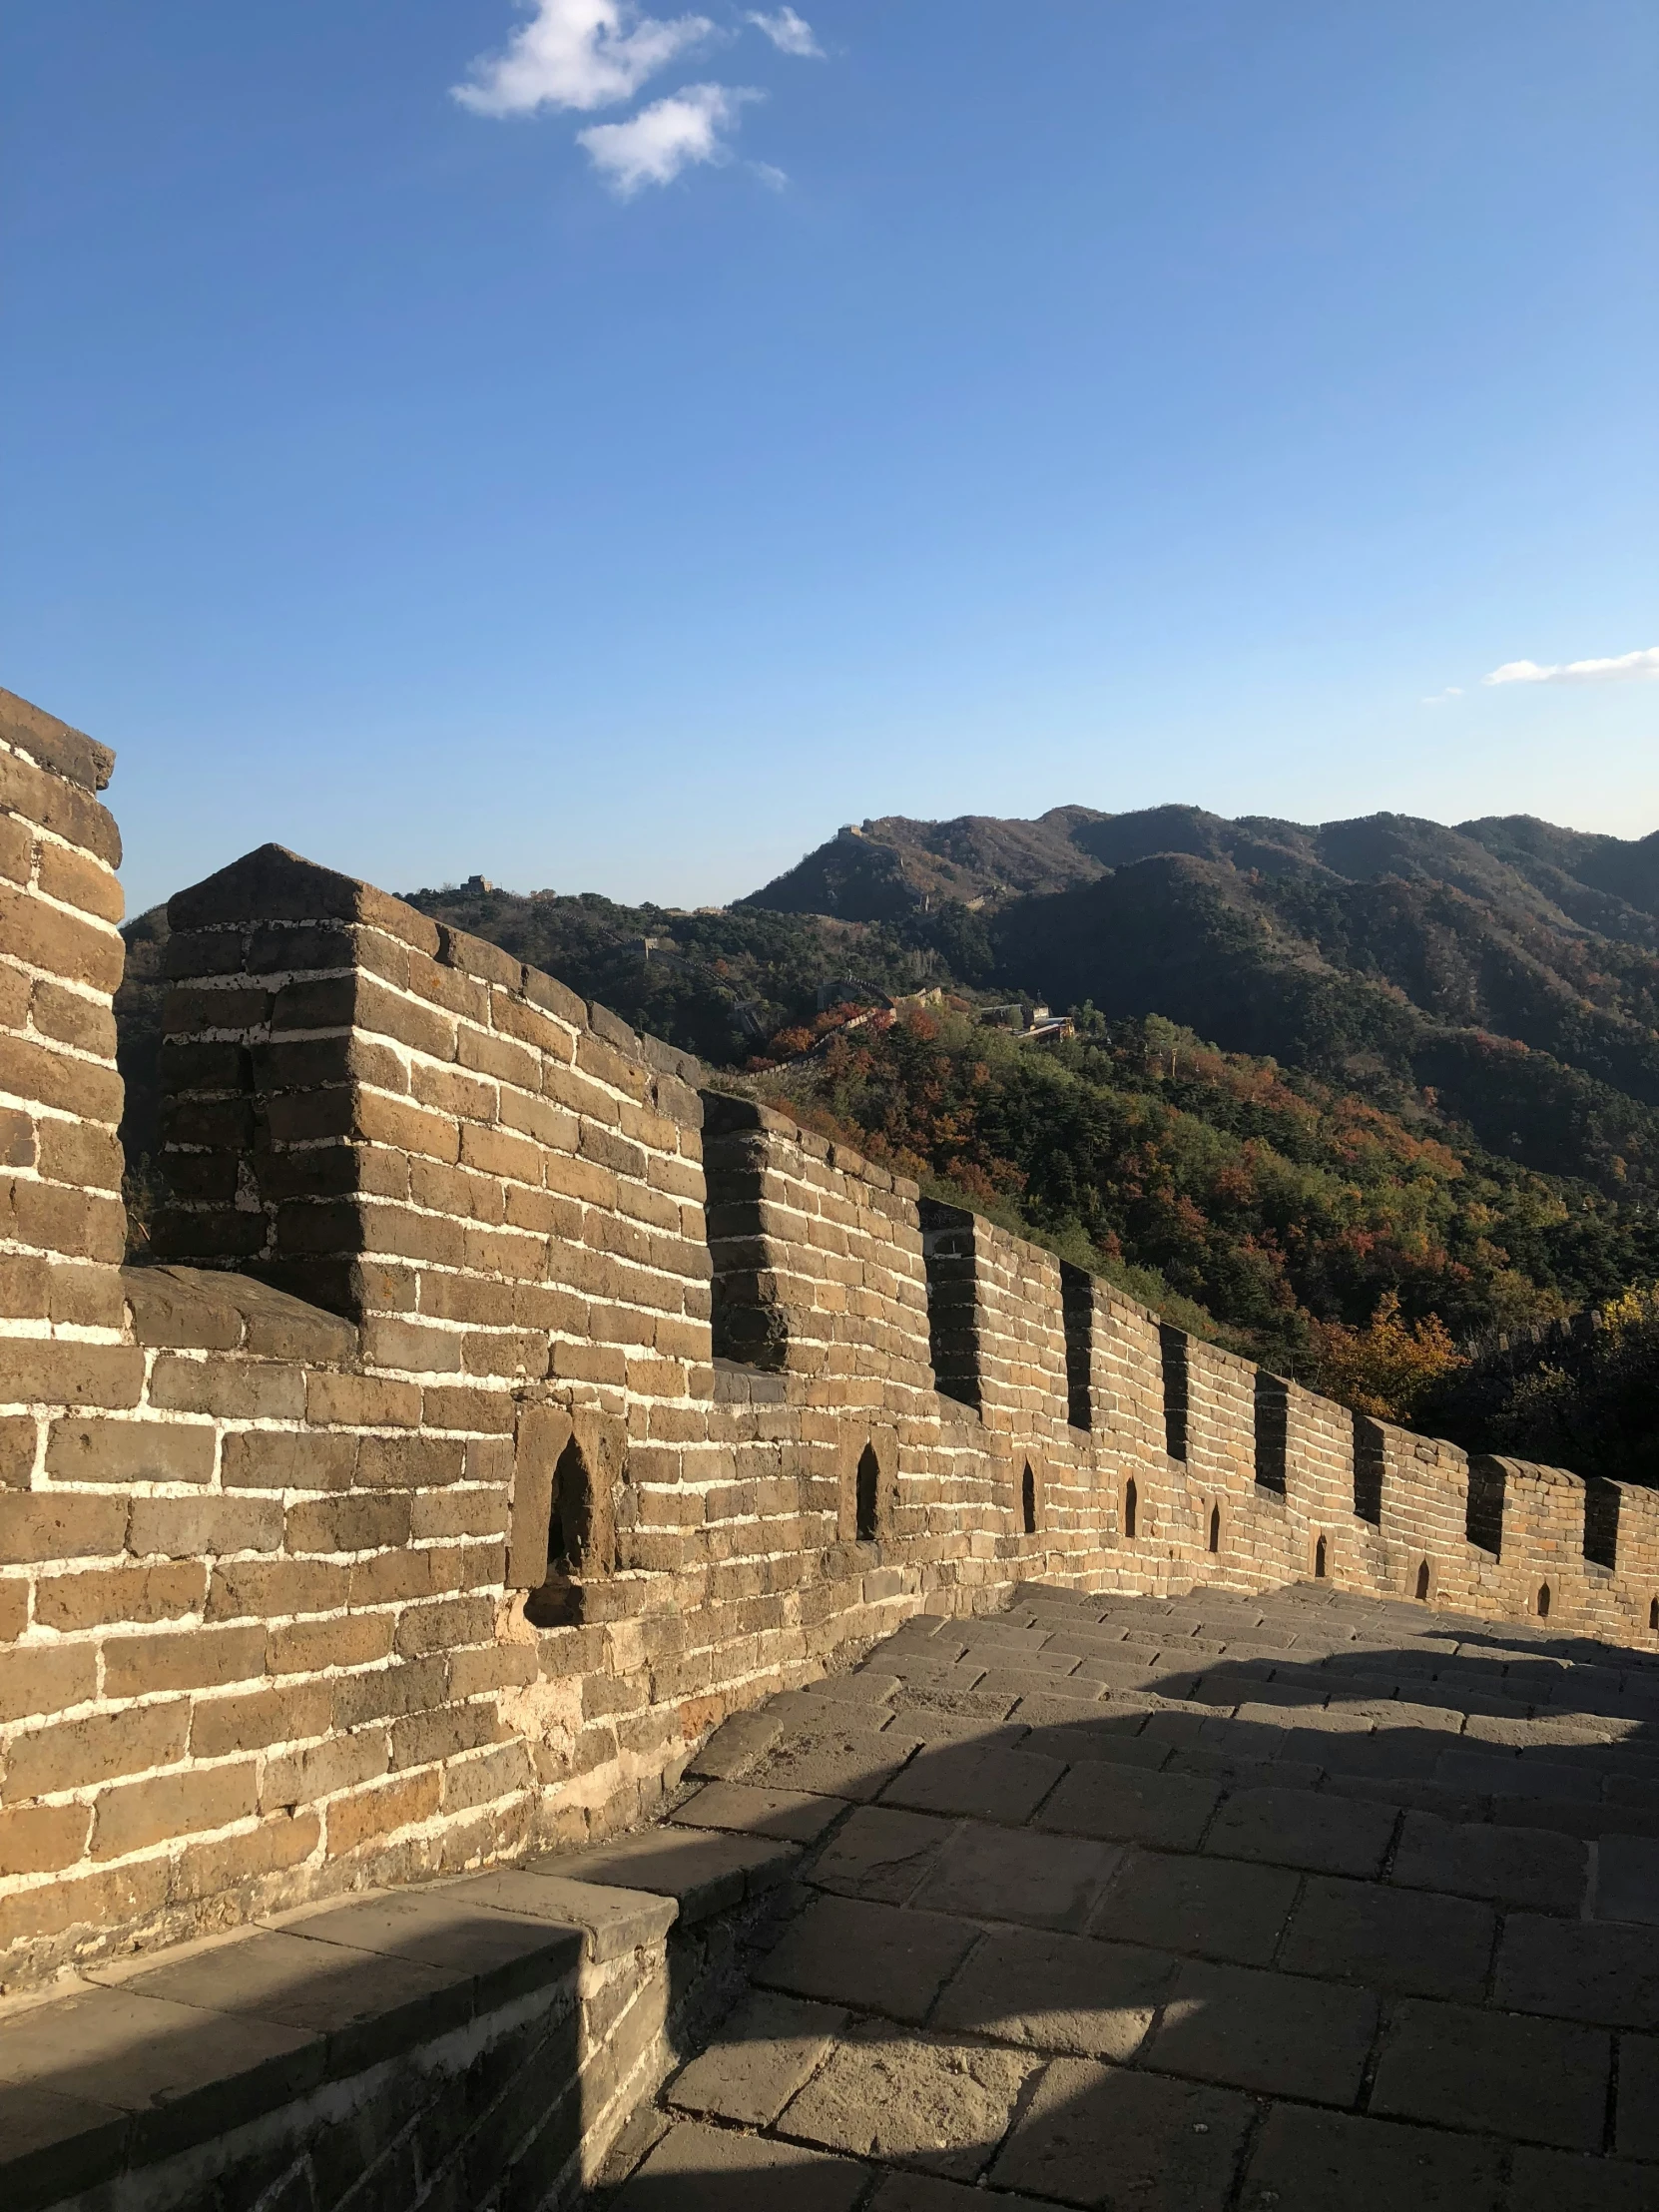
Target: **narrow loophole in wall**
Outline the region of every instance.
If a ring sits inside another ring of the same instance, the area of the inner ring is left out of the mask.
[[[1355,1516],[1377,1526],[1381,1526],[1385,1458],[1384,1432],[1379,1421],[1357,1412],[1352,1415],[1353,1433],[1353,1508]]]
[[[1659,1631],[1659,1597],[1655,1597],[1650,1603],[1649,1616],[1649,1626],[1651,1631]]]
[[[1094,1313],[1093,1278],[1082,1268],[1061,1262],[1062,1317],[1064,1330],[1069,1425],[1084,1431],[1092,1429],[1092,1352]]]
[[[1022,1512],[1024,1533],[1029,1536],[1037,1533],[1036,1490],[1034,1470],[1030,1462],[1025,1461],[1022,1477]]]
[[[1314,1574],[1317,1579],[1327,1578],[1328,1558],[1326,1538],[1322,1535],[1318,1540],[1315,1551]]]
[[[1166,1452],[1174,1459],[1186,1461],[1189,1447],[1189,1372],[1188,1339],[1184,1333],[1167,1325],[1160,1325],[1159,1334]]]
[[[855,1480],[855,1530],[858,1541],[873,1541],[876,1536],[879,1481],[879,1463],[873,1445],[866,1443],[857,1464]]]
[[[581,1596],[576,1584],[590,1563],[594,1535],[595,1505],[591,1473],[577,1439],[573,1435],[565,1444],[554,1469],[547,1539],[547,1572],[543,1587],[528,1594],[525,1607],[526,1618],[537,1626],[566,1626],[580,1619]]]
[[[1426,1603],[1429,1595],[1429,1568],[1427,1560],[1422,1560],[1417,1570],[1414,1595],[1417,1601]]]
[[[1620,1506],[1620,1491],[1617,1484],[1601,1477],[1589,1477],[1585,1484],[1582,1553],[1587,1561],[1613,1571],[1617,1566]]]
[[[929,1330],[929,1348],[936,1391],[978,1409],[981,1400],[979,1314],[973,1214],[925,1197],[919,1203]]]
[[[1211,1554],[1219,1553],[1220,1545],[1221,1519],[1219,1505],[1213,1505],[1209,1516],[1208,1539],[1208,1549]]]
[[[1132,1476],[1125,1485],[1123,1507],[1123,1531],[1126,1538],[1132,1539],[1136,1536],[1138,1499],[1137,1486]]]
[[[1465,1523],[1466,1540],[1496,1557],[1501,1556],[1506,1490],[1506,1472],[1501,1462],[1488,1454],[1470,1458],[1468,1467]]]
[[[1289,1387],[1285,1380],[1258,1369],[1254,1383],[1254,1429],[1255,1479],[1258,1486],[1283,1497],[1287,1487]]]
[[[1551,1597],[1549,1585],[1545,1583],[1539,1586],[1536,1603],[1537,1614],[1540,1619],[1548,1617],[1550,1609]]]

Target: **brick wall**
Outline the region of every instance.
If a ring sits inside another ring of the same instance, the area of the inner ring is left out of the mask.
[[[1565,1629],[1659,1648],[1659,1499],[1506,1461],[1494,1549],[1491,1469],[1475,1469],[1451,1446],[1370,1422],[1167,1327],[1129,1298],[753,1103],[701,1090],[697,1066],[544,976],[375,890],[268,845],[174,900],[163,1154],[175,1195],[153,1231],[160,1265],[123,1272],[111,994],[120,975],[116,829],[96,797],[111,757],[25,704],[0,697],[0,1979],[25,1982],[64,1960],[236,1924],[257,1911],[584,1839],[649,1814],[708,1728],[915,1611],[987,1609],[1029,1577],[1145,1592],[1326,1578],[1501,1617],[1548,1612]]]

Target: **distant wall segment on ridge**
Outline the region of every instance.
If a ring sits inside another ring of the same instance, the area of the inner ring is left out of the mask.
[[[772,1110],[710,1088],[697,1064],[483,941],[440,927],[391,896],[267,845],[173,900],[162,1155],[173,1193],[154,1225],[155,1266],[124,1270],[112,995],[121,973],[117,829],[99,799],[112,757],[67,726],[0,694],[0,1981],[27,1982],[65,1960],[232,1925],[270,1908],[598,1835],[650,1813],[710,1727],[917,1610],[985,1610],[1032,1577],[1108,1590],[1261,1589],[1304,1577],[1658,1647],[1659,1497],[1460,1450],[1351,1412],[1172,1327],[1121,1292]]]

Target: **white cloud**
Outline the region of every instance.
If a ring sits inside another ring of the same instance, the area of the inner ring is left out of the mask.
[[[746,21],[760,29],[781,52],[801,58],[824,58],[824,50],[819,44],[810,24],[789,5],[785,5],[775,14],[752,11],[747,14]]]
[[[741,105],[762,96],[754,91],[702,83],[654,103],[623,123],[592,126],[578,134],[578,140],[619,198],[630,198],[647,184],[667,185],[691,164],[726,162],[731,154],[721,134],[736,125]]]
[[[1565,664],[1540,665],[1528,660],[1506,663],[1482,677],[1483,685],[1494,686],[1518,683],[1568,684],[1659,678],[1659,646],[1609,658],[1581,660]]]
[[[1463,696],[1462,687],[1448,686],[1441,693],[1424,697],[1420,703],[1426,705],[1437,705]]]
[[[755,161],[747,165],[756,178],[771,191],[781,193],[788,189],[790,180],[787,173],[779,167],[765,162]]]
[[[702,15],[686,15],[668,22],[641,15],[630,0],[533,0],[534,17],[513,34],[504,53],[476,60],[468,83],[452,88],[456,99],[477,114],[496,117],[530,114],[544,107],[587,111],[630,99],[647,78],[714,33],[715,25]]]

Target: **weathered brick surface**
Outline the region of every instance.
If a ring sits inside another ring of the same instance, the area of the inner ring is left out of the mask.
[[[119,949],[115,828],[94,797],[108,757],[0,694],[0,1976],[26,1979],[78,1954],[301,1900],[342,1881],[401,1879],[619,1828],[648,1815],[711,1729],[915,1613],[984,1614],[1022,1580],[1165,1596],[1199,1585],[1246,1594],[1300,1579],[1519,1619],[1617,1641],[1658,1649],[1659,1500],[1644,1490],[1604,1496],[1554,1469],[1469,1464],[1453,1447],[1369,1422],[1167,1327],[1135,1302],[761,1106],[701,1089],[697,1065],[535,972],[367,887],[268,846],[174,900],[165,1129],[175,1199],[156,1230],[163,1264],[122,1272],[111,991]]]

